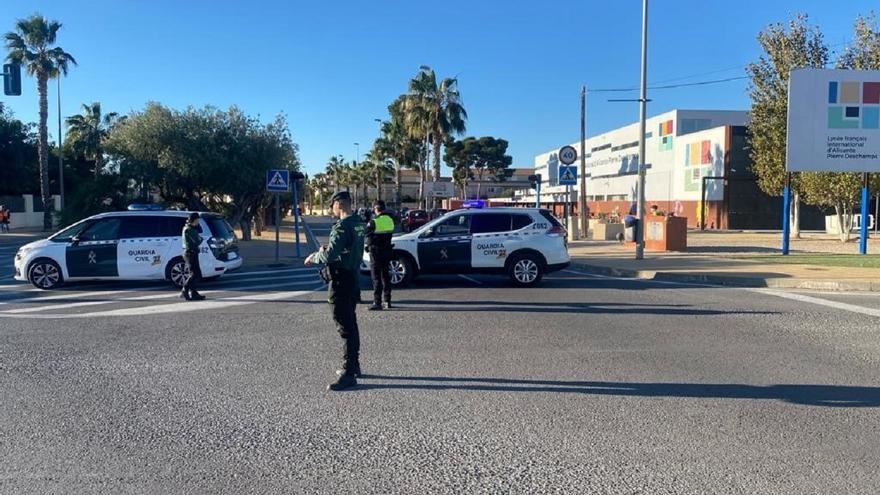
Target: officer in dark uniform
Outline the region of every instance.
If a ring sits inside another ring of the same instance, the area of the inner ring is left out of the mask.
[[[370,268],[374,291],[374,301],[369,310],[391,309],[391,283],[389,267],[392,254],[392,237],[394,229],[394,219],[385,212],[386,208],[385,201],[377,200],[373,206],[375,216],[368,222],[365,231],[365,250],[370,253]]]
[[[306,258],[304,263],[307,267],[312,264],[326,264],[329,274],[328,301],[331,305],[333,319],[338,331],[344,342],[343,368],[337,371],[338,380],[328,386],[328,390],[343,390],[356,385],[356,377],[360,375],[359,351],[360,347],[359,331],[356,318],[356,307],[360,297],[359,280],[359,268],[363,258],[365,226],[361,218],[352,212],[350,195],[346,190],[334,194],[331,198],[332,214],[339,219],[332,227],[328,244]]]
[[[180,297],[189,300],[204,300],[206,297],[198,293],[195,286],[200,282],[202,275],[199,262],[199,256],[200,246],[202,239],[197,229],[199,224],[199,213],[194,212],[189,215],[182,232],[183,257],[187,267],[189,274],[184,283]]]

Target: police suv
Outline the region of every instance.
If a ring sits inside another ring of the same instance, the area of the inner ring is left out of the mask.
[[[52,289],[67,281],[92,280],[167,280],[179,287],[184,282],[187,271],[182,256],[181,232],[190,212],[182,211],[159,211],[152,210],[104,213],[87,218],[64,229],[46,239],[26,244],[19,249],[14,260],[15,280],[29,281],[39,289]],[[232,229],[222,216],[210,213],[201,213],[199,229],[203,239],[200,248],[199,262],[204,278],[215,277],[241,266],[243,260],[238,253],[237,241]]]
[[[488,208],[483,209],[465,209],[449,212],[414,231],[393,238],[393,255],[390,265],[391,283],[395,286],[406,285],[419,274],[451,274],[484,273],[507,274],[516,286],[533,286],[539,283],[545,273],[561,270],[570,264],[564,227],[548,210],[532,208]],[[365,253],[361,270],[368,270],[369,253]]]

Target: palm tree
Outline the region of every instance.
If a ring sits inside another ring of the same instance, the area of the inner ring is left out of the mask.
[[[82,104],[83,114],[70,116],[66,120],[68,128],[68,138],[73,149],[81,154],[87,159],[93,160],[95,164],[94,173],[96,178],[103,169],[103,150],[102,143],[108,134],[111,127],[120,119],[117,113],[113,111],[103,116],[100,102],[94,102],[90,105]]]
[[[318,193],[318,202],[321,208],[322,214],[324,207],[324,195],[330,188],[330,179],[326,173],[319,173],[314,175],[310,181],[310,190]],[[313,211],[314,196],[310,204],[312,207],[311,211]]]
[[[14,31],[7,32],[4,36],[8,53],[7,60],[13,63],[24,65],[28,74],[36,77],[39,100],[38,157],[39,155],[41,195],[44,207],[44,231],[52,228],[52,199],[49,189],[48,158],[48,131],[47,126],[48,112],[47,89],[48,79],[66,75],[70,64],[77,65],[74,57],[59,47],[55,46],[57,33],[63,25],[56,21],[48,21],[40,15],[35,14],[26,19],[19,19],[16,23]]]
[[[339,191],[344,177],[344,163],[336,156],[332,156],[328,161],[326,169],[326,176],[332,181],[334,193]]]
[[[395,171],[393,166],[393,162],[389,159],[382,158],[376,153],[375,149],[367,154],[367,158],[364,163],[366,166],[366,172],[369,178],[369,182],[376,187],[376,200],[382,200],[382,187],[386,179],[394,175]]]
[[[430,144],[433,150],[433,182],[439,181],[441,168],[440,157],[442,143],[455,135],[460,135],[465,132],[467,115],[463,105],[456,78],[444,78],[438,84],[435,72],[429,66],[421,66],[416,76],[409,81],[406,105],[410,133],[425,137],[426,144]],[[427,166],[427,155],[424,162]]]

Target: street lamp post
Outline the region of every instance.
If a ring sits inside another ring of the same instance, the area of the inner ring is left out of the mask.
[[[635,258],[639,260],[644,258],[645,238],[645,203],[646,145],[645,141],[646,125],[646,104],[647,100],[646,93],[647,47],[648,0],[642,0],[642,33],[641,56],[641,72],[639,106],[640,111],[639,134],[639,150],[637,200],[637,206],[638,224],[636,240],[636,253]]]
[[[63,162],[63,154],[62,149],[63,141],[62,137],[61,110],[61,87],[60,83],[61,77],[61,73],[59,73],[57,79],[58,103],[58,155],[59,177],[60,207],[63,212],[65,201],[64,183]]]
[[[354,144],[356,147],[356,157],[354,162],[356,166],[359,163],[360,159],[359,146],[359,142],[355,142]]]

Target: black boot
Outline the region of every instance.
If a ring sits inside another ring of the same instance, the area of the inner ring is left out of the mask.
[[[339,391],[348,389],[353,387],[357,385],[357,382],[355,376],[351,374],[341,374],[335,382],[327,386],[328,390],[333,391]]]
[[[386,300],[383,305],[383,309],[391,309],[392,307],[390,300]]]
[[[187,288],[183,288],[179,296],[181,298],[188,301],[191,300],[191,296],[188,289]]]
[[[377,301],[378,302],[374,302],[373,305],[368,308],[368,310],[372,311],[381,310],[383,309],[383,307],[381,303]]]
[[[337,376],[346,375],[344,374],[349,374],[355,377],[361,377],[362,375],[360,366],[359,365],[355,365],[348,367],[344,366],[336,371]]]
[[[202,295],[196,291],[191,289],[190,300],[197,301],[205,300],[207,298],[203,295]]]

